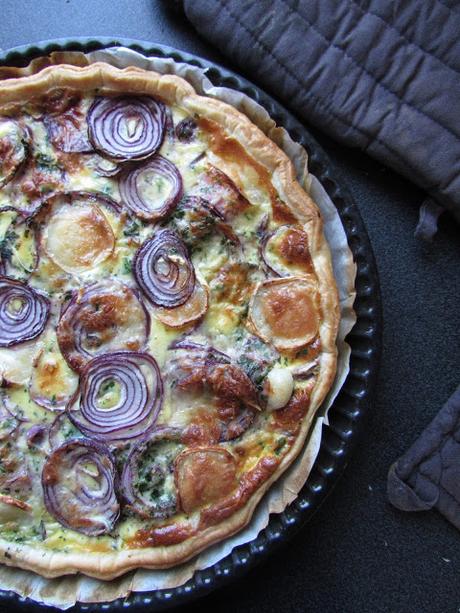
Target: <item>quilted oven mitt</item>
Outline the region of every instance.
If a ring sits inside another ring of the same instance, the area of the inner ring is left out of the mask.
[[[460,4],[455,0],[346,0],[174,0],[174,6],[183,10],[198,32],[214,44],[247,74],[280,99],[300,117],[348,145],[358,147],[411,180],[426,191],[427,198],[421,207],[417,234],[429,240],[437,230],[437,216],[445,207],[460,221]],[[388,477],[388,496],[393,505],[405,511],[427,510],[435,507],[460,529],[460,386],[440,412],[405,455],[391,467]]]
[[[182,6],[186,15],[198,32],[214,44],[249,76],[279,98],[299,116],[346,144],[358,147],[419,185],[428,195],[421,208],[418,233],[425,238],[431,238],[437,227],[437,216],[446,207],[460,221],[460,5],[457,0],[309,0],[174,0],[175,6]]]
[[[399,509],[406,511],[420,511],[436,508],[460,530],[460,385],[435,418],[413,445],[390,469],[388,477],[387,490],[390,502]]]

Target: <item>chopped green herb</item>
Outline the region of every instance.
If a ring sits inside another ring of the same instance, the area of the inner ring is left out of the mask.
[[[123,270],[124,274],[131,274],[132,270],[132,263],[130,259],[126,257],[123,260]]]

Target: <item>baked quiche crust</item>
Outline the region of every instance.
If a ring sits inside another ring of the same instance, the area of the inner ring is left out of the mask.
[[[259,281],[259,294],[252,294],[246,330],[291,359],[293,355],[316,339],[315,376],[294,390],[287,404],[272,411],[273,421],[290,434],[289,450],[284,454],[266,453],[244,469],[235,482],[233,464],[239,453],[247,459],[249,452],[235,437],[225,446],[209,439],[203,447],[192,431],[175,465],[176,483],[180,481],[182,506],[187,512],[162,521],[140,523],[117,551],[71,543],[64,549],[52,549],[39,541],[18,543],[4,538],[0,529],[0,554],[4,563],[36,572],[45,577],[81,572],[100,579],[111,579],[138,567],[157,569],[178,565],[209,546],[236,533],[249,522],[256,506],[264,494],[289,466],[304,446],[312,421],[334,380],[337,359],[336,338],[339,321],[338,294],[332,270],[330,252],[324,236],[318,207],[298,184],[293,166],[287,156],[244,115],[231,106],[218,100],[197,95],[191,85],[177,76],[159,74],[132,67],[121,70],[103,63],[96,63],[85,68],[66,65],[51,66],[32,76],[7,80],[0,85],[0,114],[7,117],[37,99],[43,99],[57,91],[74,92],[81,96],[151,96],[169,106],[179,107],[186,116],[192,116],[207,140],[208,149],[249,200],[248,192],[238,180],[239,169],[246,169],[254,184],[264,189],[271,200],[271,213],[275,226],[294,225],[307,235],[312,270],[304,276],[294,273],[289,287],[284,276]],[[283,321],[283,291],[293,291],[290,301],[292,308],[303,297],[299,288],[308,287],[315,283],[315,292],[307,306],[315,310],[317,320],[305,328],[301,309],[291,320],[306,340],[299,343],[295,331]],[[200,278],[203,288],[199,309],[213,308],[209,294],[217,283]],[[105,258],[112,248],[113,238],[101,220],[100,225],[107,244],[96,253]],[[155,308],[168,325],[175,321],[171,309],[153,306],[150,316],[155,318]],[[185,313],[179,321],[179,331],[191,325],[190,313]],[[199,478],[200,466],[207,466],[208,481]],[[227,276],[228,283],[234,288],[238,286],[238,277]],[[209,376],[212,386],[219,374],[217,367]],[[216,492],[211,485],[217,481],[224,484]],[[106,213],[100,206],[102,220]],[[258,312],[263,312],[262,324]]]

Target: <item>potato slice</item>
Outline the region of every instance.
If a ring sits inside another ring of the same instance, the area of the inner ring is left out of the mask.
[[[206,286],[196,281],[193,292],[189,298],[184,304],[174,308],[170,308],[158,307],[155,311],[156,318],[167,326],[174,328],[178,328],[194,322],[203,317],[207,311],[209,302],[209,290]]]
[[[100,208],[93,204],[78,203],[70,204],[64,203],[55,210],[48,221],[43,236],[45,250],[51,259],[63,270],[67,272],[77,274],[95,267],[104,261],[112,254],[115,243],[114,233],[106,217]]]
[[[248,316],[249,327],[263,340],[273,344],[278,351],[294,351],[303,347],[316,337],[319,327],[319,304],[316,286],[310,279],[303,277],[288,277],[276,279],[269,279],[258,284],[251,299]]]
[[[219,500],[237,488],[236,471],[236,462],[234,456],[225,449],[217,447],[191,449],[184,451],[175,460],[175,480],[179,494],[181,507],[185,513],[191,513],[196,510]]]

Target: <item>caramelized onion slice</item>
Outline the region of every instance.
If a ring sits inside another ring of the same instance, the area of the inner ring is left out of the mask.
[[[0,189],[13,179],[16,173],[27,157],[29,150],[31,138],[28,130],[23,128],[18,122],[10,118],[4,118],[0,120]]]
[[[183,190],[182,177],[177,167],[164,157],[158,155],[137,168],[124,170],[120,177],[119,188],[122,201],[135,215],[145,220],[154,221],[161,219],[170,214],[182,196]]]
[[[94,149],[87,136],[86,131],[81,111],[76,104],[63,113],[44,115],[43,120],[50,141],[55,148],[65,153],[91,153]]]
[[[184,446],[180,444],[181,438],[181,430],[172,428],[158,428],[145,443],[140,446],[133,447],[124,466],[121,478],[121,490],[130,511],[145,519],[154,518],[163,519],[172,515],[177,511],[177,495],[174,480],[173,464],[176,457],[182,450]]]
[[[123,350],[137,351],[143,348],[148,337],[150,326],[150,319],[148,313],[135,290],[115,280],[108,280],[93,284],[79,291],[75,291],[67,305],[63,308],[57,329],[57,336],[60,349],[70,367],[78,373],[91,358],[104,353]]]
[[[42,482],[45,506],[49,513],[63,526],[89,536],[104,535],[112,529],[119,515],[119,505],[116,494],[117,481],[113,457],[105,446],[95,441],[81,438],[67,441],[52,452],[44,465],[42,473]]]
[[[209,302],[209,290],[206,286],[196,281],[193,292],[189,298],[184,304],[174,308],[169,308],[158,307],[155,311],[155,315],[159,321],[169,327],[178,328],[197,322],[206,314]]]
[[[155,233],[153,237],[145,241],[135,255],[133,265],[133,272],[137,282],[145,295],[155,305],[160,307],[173,308],[183,304],[191,297],[195,284],[195,271],[184,244],[174,232],[166,229],[161,229]]]
[[[124,442],[145,437],[153,429],[163,401],[163,384],[159,368],[154,358],[147,353],[125,352],[103,354],[95,358],[88,363],[81,373],[79,390],[69,406],[68,416],[75,426],[85,434],[99,440],[112,443]]]
[[[299,349],[313,340],[318,333],[319,325],[319,304],[316,286],[313,282],[304,277],[287,277],[278,279],[271,279],[258,284],[250,302],[248,317],[249,325],[258,336],[266,342],[272,343],[278,351],[291,351]]]
[[[50,308],[50,303],[47,297],[19,281],[13,280],[5,276],[0,275],[0,347],[9,347],[35,338],[41,334],[48,319]]]
[[[230,221],[241,213],[249,209],[251,206],[247,198],[243,195],[230,177],[221,170],[210,164],[205,172],[200,177],[199,182],[194,190],[196,194],[204,197],[225,221]]]
[[[150,97],[144,96],[121,96],[117,97],[104,97],[96,98],[89,110],[87,117],[89,138],[96,149],[111,158],[118,160],[142,160],[154,154],[160,147],[164,136],[165,120],[165,109],[162,103]]]

